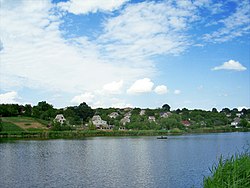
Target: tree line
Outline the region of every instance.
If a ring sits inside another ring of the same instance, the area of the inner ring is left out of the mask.
[[[184,129],[186,128],[182,122],[187,121],[193,126],[189,126],[193,128],[211,127],[229,125],[236,118],[240,118],[239,126],[245,127],[249,126],[250,114],[250,109],[243,109],[240,111],[236,108],[231,109],[227,108],[223,108],[220,112],[215,108],[209,111],[197,109],[191,110],[186,108],[174,110],[171,111],[171,108],[169,104],[164,104],[161,108],[151,109],[132,108],[130,109],[108,108],[101,108],[93,109],[84,102],[76,106],[70,106],[58,109],[53,107],[54,106],[43,100],[36,105],[32,106],[28,104],[24,105],[14,104],[0,104],[0,117],[22,116],[31,117],[43,120],[49,123],[54,123],[55,129],[63,129],[57,122],[57,124],[53,121],[57,114],[63,114],[67,121],[67,125],[77,125],[82,126],[89,123],[94,115],[98,115],[110,125],[113,125],[115,130],[121,127],[128,129],[139,130],[168,130],[176,128],[180,129]],[[129,117],[130,121],[125,124],[121,124],[121,120],[125,117],[127,113],[130,113]],[[109,116],[112,112],[117,112],[118,114],[117,118],[112,118]],[[166,118],[162,117],[161,114],[168,112],[168,117]],[[149,117],[154,117],[154,119],[150,121]],[[141,114],[142,110],[144,110],[145,114]]]

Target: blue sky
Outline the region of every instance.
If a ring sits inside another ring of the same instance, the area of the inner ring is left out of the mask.
[[[46,101],[57,107],[63,107],[87,102],[91,107],[126,107],[157,108],[167,103],[174,109],[180,108],[199,109],[210,109],[214,107],[221,109],[225,107],[235,108],[250,108],[250,13],[250,0],[244,0],[240,1],[232,0],[215,1],[211,0],[165,0],[150,1],[108,0],[104,1],[78,0],[63,1],[59,0],[1,0],[0,23],[1,42],[0,55],[0,103],[14,103],[35,105],[40,101]]]

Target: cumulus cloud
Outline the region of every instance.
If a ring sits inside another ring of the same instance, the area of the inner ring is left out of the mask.
[[[140,79],[135,81],[127,91],[128,94],[132,94],[145,93],[151,92],[154,84],[149,78],[143,78],[145,79]]]
[[[174,94],[178,95],[179,93],[180,95],[181,91],[177,89],[175,91],[174,89]]]
[[[165,94],[168,92],[167,86],[163,85],[160,85],[158,86],[154,89],[155,93],[160,94],[158,95]]]
[[[17,101],[18,97],[18,93],[14,91],[10,91],[12,92],[3,93],[5,94],[0,94],[0,104],[13,104],[18,103]]]
[[[90,103],[92,103],[95,96],[90,92],[86,92],[84,93],[76,96],[70,101],[75,104],[79,104],[83,102]]]
[[[63,10],[67,11],[74,14],[83,14],[94,13],[98,11],[104,12],[108,11],[112,11],[120,8],[123,4],[127,2],[129,0],[107,0],[103,1],[97,0],[70,0],[70,1],[58,3],[58,7],[59,7]]]
[[[245,67],[237,61],[233,60],[229,60],[229,61],[223,63],[222,65],[214,67],[214,68],[211,69],[213,70],[231,70],[240,71],[244,71],[248,68]]]
[[[123,80],[116,82],[114,81],[110,83],[106,84],[103,86],[103,90],[109,93],[114,94],[118,94],[120,93],[123,86]]]
[[[81,37],[66,39],[62,37],[62,31],[60,29],[61,19],[60,14],[53,9],[53,4],[46,0],[37,0],[34,4],[29,1],[24,1],[13,6],[10,1],[3,1],[0,14],[1,18],[1,23],[0,32],[2,33],[1,38],[4,47],[1,51],[1,68],[0,70],[2,86],[6,89],[9,84],[8,80],[18,80],[18,87],[41,88],[54,91],[77,93],[84,91],[92,91],[102,88],[105,83],[109,83],[115,80],[131,81],[137,79],[142,76],[151,75],[154,69],[151,65],[141,64],[142,60],[138,61],[127,61],[127,59],[119,60],[120,64],[117,63],[118,60],[113,58],[113,54],[103,55],[101,49],[105,48],[96,41],[90,41],[88,37]],[[139,62],[137,65],[135,62]]]

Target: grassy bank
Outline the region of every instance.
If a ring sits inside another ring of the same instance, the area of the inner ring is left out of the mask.
[[[84,137],[105,136],[155,136],[162,135],[177,134],[181,134],[177,132],[162,131],[152,130],[142,130],[134,131],[136,130],[130,131],[111,131],[91,130],[84,130],[82,131],[27,131],[7,132],[0,132],[0,137],[5,138],[80,138]]]
[[[217,133],[224,132],[245,131],[249,131],[249,129],[240,130],[238,129],[203,129],[185,130],[181,130],[177,128],[170,130],[112,130],[108,131],[100,130],[82,130],[60,131],[56,131],[41,129],[20,129],[17,127],[15,127],[9,131],[6,131],[0,132],[0,138],[81,138],[85,137],[106,136],[150,136],[171,135],[193,134],[198,133]]]
[[[245,188],[250,187],[250,154],[248,153],[244,153],[244,154],[232,156],[230,159],[223,160],[221,156],[221,158],[217,166],[213,166],[211,170],[212,174],[212,176],[210,177],[206,177],[204,180],[204,188],[225,188],[223,187],[232,188]]]

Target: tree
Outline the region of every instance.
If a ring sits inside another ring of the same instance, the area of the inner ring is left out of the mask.
[[[94,110],[90,107],[84,102],[82,103],[78,106],[77,106],[75,110],[76,110],[76,114],[81,118],[83,122],[88,122],[86,121],[94,115]]]
[[[2,119],[0,116],[0,133],[3,129],[3,126]]]
[[[24,107],[24,115],[30,117],[32,114],[32,106],[30,104],[26,104]]]
[[[162,107],[162,109],[166,111],[170,111],[170,107],[171,109],[170,105],[166,104],[165,103]]]
[[[212,112],[214,113],[218,113],[217,109],[216,108],[212,108]]]
[[[224,108],[220,111],[226,114],[229,114],[231,112],[229,108]]]
[[[39,102],[38,105],[33,107],[33,116],[37,118],[40,118],[46,120],[50,120],[55,117],[56,113],[56,111],[51,104],[49,104],[45,101],[41,101],[43,102]]]

